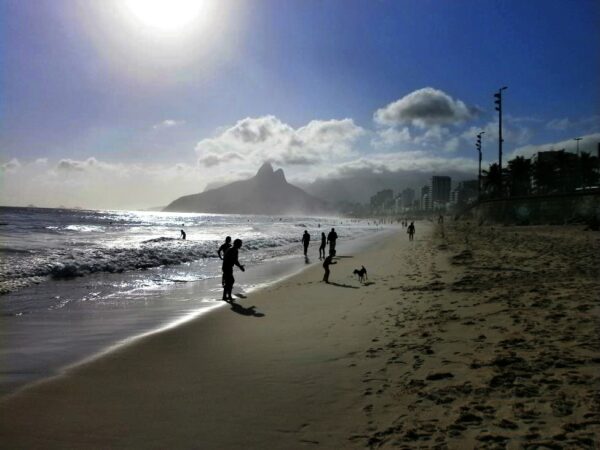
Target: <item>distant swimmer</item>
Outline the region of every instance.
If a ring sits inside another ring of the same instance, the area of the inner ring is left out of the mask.
[[[415,229],[414,222],[411,222],[409,226],[408,227],[407,232],[409,236],[409,240],[412,241],[414,240]]]
[[[227,236],[224,243],[219,247],[218,251],[218,255],[221,260],[223,260],[223,255],[230,247],[231,249],[231,239],[233,239],[229,236]]]
[[[182,240],[186,240],[186,234],[184,230],[180,230],[180,236]]]
[[[227,250],[224,255],[222,268],[223,274],[223,300],[228,301],[232,301],[232,291],[235,281],[233,274],[233,269],[236,265],[243,272],[245,271],[245,267],[238,262],[238,249],[242,247],[242,242],[240,239],[236,239],[233,244],[233,247]]]
[[[302,237],[302,241],[304,249],[304,256],[307,256],[307,253],[310,241],[310,235],[306,229]]]
[[[330,254],[330,255],[326,257],[323,263],[323,267],[325,271],[323,279],[326,283],[329,283],[329,279],[330,271],[329,266],[338,263],[333,261],[333,255]]]
[[[331,256],[335,256],[336,254],[336,248],[335,250],[336,245],[336,241],[338,237],[337,233],[336,233],[334,228],[333,227],[327,237],[327,241],[329,242],[329,255]]]
[[[319,258],[325,258],[326,238],[326,236],[324,232],[322,232],[321,235],[321,244],[319,248]]]

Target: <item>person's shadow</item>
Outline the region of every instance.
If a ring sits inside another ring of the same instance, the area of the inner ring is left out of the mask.
[[[263,317],[266,315],[265,314],[255,311],[256,306],[251,306],[246,308],[239,304],[234,301],[232,301],[231,303],[230,301],[231,309],[232,311],[236,313],[244,316],[253,317]]]
[[[328,284],[339,287],[357,289],[359,289],[359,287],[354,286],[346,284],[333,282],[329,282]]]

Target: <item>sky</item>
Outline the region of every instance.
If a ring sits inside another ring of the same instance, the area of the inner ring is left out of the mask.
[[[582,137],[579,150],[596,151],[600,136],[600,5],[597,0],[455,0],[287,0],[197,0],[0,0],[0,204],[124,209],[162,206],[182,195],[253,175],[265,160],[285,170],[288,180],[304,186],[355,177],[384,180],[394,191],[413,186],[433,175],[451,174],[455,180],[475,178],[477,169],[476,133],[485,131],[483,142],[484,167],[498,159],[497,120],[492,94],[504,85],[504,160],[549,149],[576,150],[575,137]]]

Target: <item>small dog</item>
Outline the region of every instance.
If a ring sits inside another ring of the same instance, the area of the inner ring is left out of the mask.
[[[361,266],[361,269],[355,269],[352,274],[356,274],[358,276],[359,282],[363,282],[368,279],[367,273],[367,269],[363,266]]]

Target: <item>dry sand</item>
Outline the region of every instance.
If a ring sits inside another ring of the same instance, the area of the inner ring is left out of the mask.
[[[440,228],[417,224],[417,239],[410,243],[402,230],[362,254],[344,255],[332,269],[332,285],[323,284],[320,264],[242,300],[236,311],[220,309],[198,320],[147,338],[68,372],[64,376],[34,385],[0,402],[0,448],[125,448],[278,449],[327,448],[596,448],[600,429],[600,367],[599,234],[572,227],[489,228],[460,224],[447,227],[442,238]],[[350,273],[364,264],[369,269],[369,282],[362,286]]]

